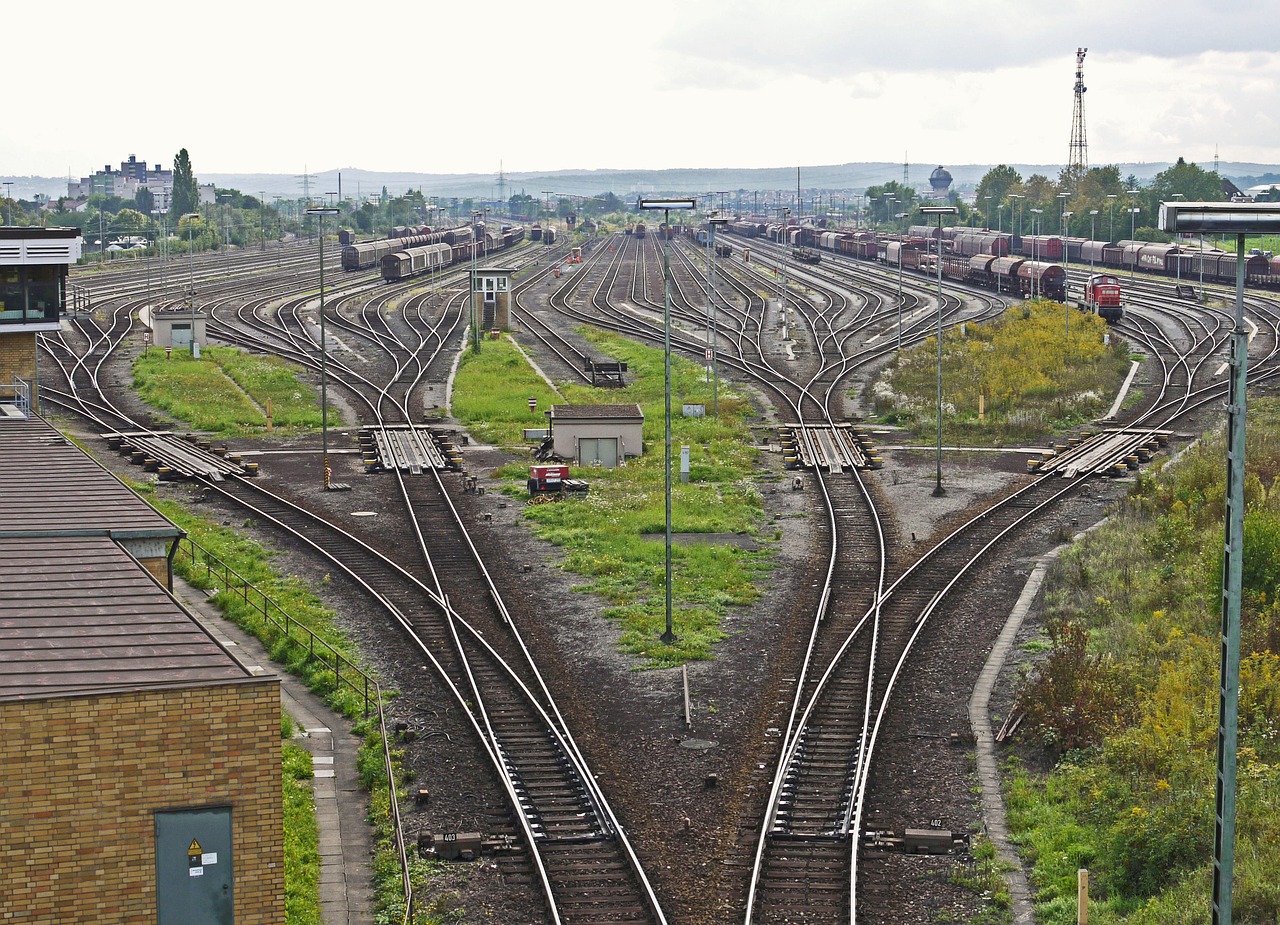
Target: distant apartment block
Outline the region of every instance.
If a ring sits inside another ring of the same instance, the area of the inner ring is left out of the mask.
[[[159,163],[151,170],[145,161],[138,161],[135,155],[130,155],[127,161],[121,161],[118,171],[109,164],[94,174],[76,181],[68,180],[68,197],[76,199],[93,195],[117,196],[123,198],[134,198],[143,187],[149,189],[155,197],[158,207],[163,208],[167,205],[166,199],[173,184],[172,170],[166,169]]]

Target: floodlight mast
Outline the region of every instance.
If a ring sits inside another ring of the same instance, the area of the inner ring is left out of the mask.
[[[937,327],[937,440],[936,467],[936,483],[932,496],[937,497],[945,496],[945,491],[942,482],[942,368],[943,311],[944,305],[942,289],[941,258],[941,224],[943,215],[955,215],[959,210],[953,206],[932,206],[919,209],[926,218],[931,215],[937,215],[937,286],[938,304]]]
[[[1238,711],[1240,655],[1246,426],[1248,338],[1244,320],[1245,234],[1280,234],[1280,205],[1267,203],[1161,202],[1158,225],[1165,232],[1234,233],[1237,237],[1237,264],[1234,324],[1231,336],[1231,373],[1227,405],[1227,503],[1225,521],[1219,705],[1218,754],[1216,783],[1214,855],[1211,925],[1231,925],[1237,778]]]
[[[664,468],[665,472],[665,531],[664,554],[665,630],[660,639],[669,645],[677,639],[673,631],[672,592],[672,548],[671,409],[671,352],[670,329],[670,265],[669,261],[670,237],[664,235],[663,248],[664,307],[664,384],[665,412],[664,416],[665,448]],[[670,210],[693,210],[697,206],[694,198],[641,198],[637,201],[637,208],[642,211],[663,211],[667,235],[670,235]]]

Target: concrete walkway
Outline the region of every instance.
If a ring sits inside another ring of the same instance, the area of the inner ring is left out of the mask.
[[[1032,895],[1022,861],[1009,836],[994,736],[989,712],[991,695],[1021,627],[1040,589],[1049,566],[1067,546],[1063,545],[1052,550],[1037,562],[993,647],[976,684],[968,705],[970,721],[974,735],[977,772],[982,792],[983,817],[987,836],[996,849],[999,860],[1012,868],[1006,874],[1012,901],[1014,925],[1035,925]]]
[[[373,907],[371,861],[373,848],[371,831],[366,821],[366,797],[355,769],[359,740],[350,733],[350,722],[333,712],[297,678],[274,669],[262,643],[222,617],[219,610],[208,602],[204,593],[175,576],[174,593],[222,644],[226,645],[253,673],[276,673],[281,679],[281,705],[299,728],[293,740],[312,754],[321,869],[319,887],[322,925],[373,925]]]

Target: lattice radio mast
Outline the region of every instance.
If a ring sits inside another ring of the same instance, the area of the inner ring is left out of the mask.
[[[304,174],[300,175],[295,175],[295,178],[302,181],[303,193],[303,198],[306,203],[311,204],[311,198],[310,187],[312,176],[307,170],[306,165],[304,165]]]
[[[507,186],[507,181],[502,160],[500,160],[500,169],[497,178],[497,183],[498,187],[500,204],[504,206],[507,202],[506,190]]]
[[[1074,105],[1068,166],[1069,173],[1081,178],[1088,169],[1087,141],[1083,100],[1086,89],[1083,77],[1083,64],[1088,48],[1078,48],[1076,55],[1076,67],[1074,93]]]

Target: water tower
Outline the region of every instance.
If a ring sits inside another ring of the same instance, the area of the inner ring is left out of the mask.
[[[942,166],[940,165],[930,174],[929,181],[932,190],[932,194],[935,199],[945,200],[948,196],[950,186],[952,182],[952,174]]]

